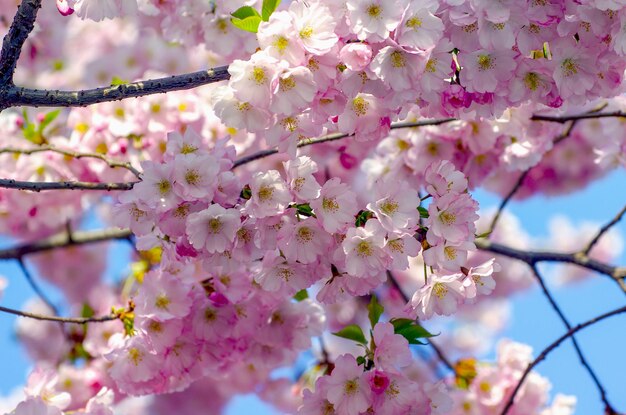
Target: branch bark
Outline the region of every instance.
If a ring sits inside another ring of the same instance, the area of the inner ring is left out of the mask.
[[[86,231],[77,231],[73,232],[71,238],[65,233],[58,234],[51,237],[40,240],[30,243],[26,243],[10,248],[0,250],[0,260],[20,259],[29,254],[72,246],[95,243],[110,240],[117,240],[128,239],[132,236],[132,232],[128,229],[111,228],[105,229]]]
[[[14,86],[8,88],[0,102],[0,110],[15,106],[28,106],[37,107],[41,106],[52,107],[82,107],[98,103],[115,101],[130,98],[195,88],[200,86],[225,80],[230,78],[227,65],[216,68],[178,75],[148,80],[139,81],[126,84],[82,90],[68,91],[34,89]]]
[[[38,10],[41,8],[41,0],[22,0],[15,15],[8,32],[3,39],[2,49],[0,52],[0,104],[5,100],[4,94],[12,88],[6,88],[13,86],[13,75],[24,43],[33,29]]]
[[[626,306],[624,306],[596,317],[592,319],[573,327],[543,350],[537,358],[532,362],[531,362],[523,373],[514,390],[500,415],[506,415],[514,403],[515,398],[522,386],[526,378],[535,366],[536,366],[548,356],[548,354],[558,347],[561,343],[569,338],[579,331],[583,329],[615,315],[626,312]]]
[[[95,317],[83,318],[74,318],[53,316],[43,315],[22,311],[0,306],[0,311],[22,317],[25,317],[43,321],[48,321],[64,323],[83,324],[95,322],[103,322],[115,320],[118,318],[116,315],[111,315]]]
[[[67,182],[37,182],[21,181],[10,179],[0,179],[0,188],[16,189],[37,192],[48,190],[91,190],[112,191],[131,190],[133,187],[136,182],[102,183],[73,181]]]

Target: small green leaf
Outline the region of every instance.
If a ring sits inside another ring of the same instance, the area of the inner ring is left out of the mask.
[[[491,233],[491,231],[489,231],[476,235],[475,236],[476,239],[484,238],[488,237]]]
[[[352,324],[354,325],[349,325],[344,328],[338,332],[331,333],[339,337],[355,341],[364,345],[368,344],[367,343],[364,334],[360,326]]]
[[[305,299],[309,298],[308,293],[306,289],[303,289],[299,291],[292,297],[299,302]]]
[[[39,129],[40,132],[44,132],[42,131],[57,118],[60,113],[61,110],[53,110],[55,111],[47,112],[40,124]]]
[[[380,318],[384,311],[384,307],[378,302],[376,295],[372,295],[370,302],[368,306],[368,317],[372,328],[377,324]]]
[[[296,208],[299,215],[310,217],[315,216],[311,207],[308,203],[304,204],[299,204],[295,205]]]
[[[231,18],[231,21],[234,26],[242,30],[254,33],[258,32],[258,27],[261,21],[261,18],[257,16],[251,16],[243,19]]]
[[[369,219],[374,217],[374,213],[368,210],[362,210],[356,215],[355,226],[360,227],[365,226],[366,223]]]
[[[401,335],[406,338],[409,344],[426,344],[417,339],[424,338],[429,338],[435,336],[429,332],[425,329],[416,323],[412,324],[395,331],[395,333]]]
[[[257,10],[250,6],[242,6],[230,15],[238,19],[245,19],[245,18],[254,16],[261,17]]]
[[[246,185],[242,190],[240,194],[240,197],[243,199],[248,200],[251,198],[252,194],[251,189],[249,185]]]
[[[263,0],[262,9],[262,17],[263,21],[269,21],[269,19],[271,15],[276,9],[279,5],[280,4],[280,0]]]
[[[81,312],[81,317],[85,318],[89,318],[94,316],[95,315],[95,311],[94,310],[88,303],[84,303]]]
[[[356,359],[358,365],[364,365],[366,362],[366,360],[364,356],[358,356]]]
[[[427,218],[429,217],[429,213],[427,209],[421,206],[416,209],[419,211],[421,219],[422,218]]]
[[[415,323],[415,321],[411,319],[405,318],[395,318],[389,321],[394,327],[394,332],[396,333],[401,329],[408,327],[413,324]]]
[[[127,84],[130,82],[127,80],[125,80],[117,76],[113,76],[111,83],[112,86],[115,86]]]

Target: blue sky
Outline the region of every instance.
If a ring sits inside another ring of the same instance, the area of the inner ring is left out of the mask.
[[[512,202],[508,209],[519,217],[526,231],[534,237],[547,236],[549,219],[556,214],[564,214],[575,223],[585,221],[604,223],[615,215],[626,203],[626,172],[620,170],[587,188],[572,195],[564,197],[535,197],[522,202]],[[623,346],[626,342],[626,316],[622,315],[605,321],[580,333],[578,338],[584,353],[606,388],[610,400],[618,410],[626,411],[626,396],[623,392],[623,375],[626,371],[626,361],[623,357]],[[511,323],[504,336],[529,344],[533,347],[536,354],[566,331],[539,290],[534,289],[514,298]],[[569,341],[559,348],[537,367],[537,371],[550,379],[553,385],[552,394],[559,393],[572,394],[578,397],[577,414],[602,414],[602,407],[597,391],[579,362]],[[624,305],[626,297],[613,282],[602,276],[594,276],[586,281],[555,290],[555,296],[571,323],[576,324],[602,313]],[[24,353],[17,345],[12,330],[16,318],[0,313],[0,374],[0,394],[5,395],[15,388],[23,384],[28,371],[29,363]],[[15,262],[0,263],[0,273],[10,281],[1,303],[7,307],[20,308],[32,294]],[[243,397],[230,404],[228,415],[248,414],[253,408],[255,415],[276,414],[270,407],[259,402],[253,397]],[[127,254],[127,244],[120,242],[109,252],[111,267],[107,272],[109,278],[115,278],[120,272]],[[486,192],[478,191],[475,196],[483,208],[497,205],[500,199]],[[626,223],[622,222],[615,227],[626,236]],[[622,255],[615,264],[626,265],[626,254]],[[0,239],[0,245],[9,246],[10,240]]]

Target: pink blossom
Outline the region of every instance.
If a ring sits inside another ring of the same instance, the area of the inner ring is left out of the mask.
[[[278,233],[278,246],[286,258],[291,261],[297,261],[303,264],[310,264],[315,262],[321,257],[325,255],[331,246],[332,238],[320,225],[317,219],[312,217],[308,217],[293,224],[285,224]]]
[[[447,240],[453,242],[459,242],[472,238],[475,231],[475,226],[474,222],[478,219],[478,215],[476,214],[477,204],[468,194],[464,193],[461,194],[449,193],[432,201],[428,209],[430,215],[427,221],[430,226],[430,230],[433,235]]]
[[[351,70],[357,72],[364,70],[370,63],[372,58],[372,50],[371,46],[365,43],[348,43],[342,47],[339,53],[340,60],[346,65],[346,67]]]
[[[497,272],[501,269],[498,263],[494,263],[495,259],[493,258],[478,266],[470,268],[463,282],[465,293],[468,299],[474,298],[478,295],[489,295],[494,290],[496,283],[492,276],[493,272]]]
[[[430,318],[433,314],[444,315],[450,315],[455,312],[459,303],[465,301],[465,296],[462,278],[463,274],[459,273],[458,274],[444,275],[441,276],[434,274],[429,275],[427,283],[414,294],[409,305],[416,311],[419,318],[424,319]]]
[[[272,102],[269,108],[271,111],[278,114],[291,115],[298,113],[310,106],[317,91],[317,87],[314,81],[311,71],[307,67],[299,66],[298,67],[286,69],[278,74],[276,82],[273,83],[272,95]]]
[[[467,54],[460,54],[459,59],[463,67],[462,71],[463,75],[463,85],[471,92],[495,92],[499,86],[503,86],[511,77],[516,67],[516,63],[514,59],[514,52],[506,50],[498,51],[482,50],[478,50]]]
[[[409,347],[408,341],[402,336],[394,333],[394,328],[391,323],[383,322],[378,322],[373,330],[373,339],[376,346],[374,354],[374,361],[376,368],[393,373],[397,373],[403,368],[411,364],[412,360],[412,356]]]
[[[188,201],[205,198],[209,200],[213,198],[214,191],[217,186],[217,175],[219,167],[217,160],[209,155],[204,155],[198,156],[193,154],[181,155],[176,156],[174,163],[174,175],[175,179],[174,190],[181,198]]]
[[[289,12],[293,17],[293,22],[300,41],[304,49],[309,53],[316,55],[323,55],[329,52],[333,46],[337,43],[338,37],[335,31],[336,23],[336,19],[327,6],[320,1],[309,2],[295,1],[289,5]]]
[[[400,22],[402,15],[403,9],[396,0],[349,0],[345,3],[349,14],[347,15],[351,29],[356,33],[359,40],[381,41],[387,38],[390,32],[396,29]]]
[[[376,182],[374,189],[374,197],[375,201],[368,204],[367,208],[375,213],[377,218],[384,229],[391,232],[398,231],[408,231],[416,225],[419,219],[419,212],[416,210],[420,203],[417,193],[405,181],[391,184],[389,179]]]
[[[444,25],[440,18],[434,15],[439,6],[437,1],[433,0],[427,0],[416,3],[412,1],[405,11],[401,22],[397,30],[396,40],[401,46],[424,50],[428,50],[434,47],[441,38],[444,30]]]
[[[137,313],[150,318],[155,318],[162,321],[174,318],[180,318],[187,315],[191,306],[189,300],[188,295],[192,288],[190,285],[185,283],[179,278],[166,272],[150,272],[144,278],[144,282],[136,300],[137,306]]]
[[[272,14],[268,22],[261,22],[258,28],[257,37],[260,46],[264,53],[279,60],[284,60],[295,66],[303,64],[305,57],[304,44],[294,23],[294,18],[298,16],[285,11],[277,11]]]
[[[385,232],[377,219],[369,219],[364,227],[353,228],[349,228],[346,234],[346,237],[342,244],[343,251],[346,256],[346,271],[351,275],[358,277],[374,276],[386,269],[390,262],[390,258],[383,248],[385,243]]]
[[[285,162],[284,165],[292,192],[300,199],[304,201],[308,201],[318,198],[320,195],[321,187],[313,175],[318,171],[317,165],[309,156],[301,156],[296,159]]]
[[[200,250],[205,249],[210,253],[220,253],[230,249],[235,239],[237,231],[241,225],[239,209],[226,209],[217,204],[212,204],[205,210],[195,213],[190,214],[187,219],[186,231],[190,242],[195,248]]]
[[[339,178],[332,178],[325,183],[322,187],[318,198],[310,202],[311,205],[326,231],[332,233],[343,230],[349,224],[353,224],[358,210],[356,202],[356,196],[349,188],[346,184],[342,184]]]
[[[68,0],[57,0],[56,2],[57,8],[60,14],[64,16],[66,16],[70,15],[74,13],[74,9],[69,5]]]
[[[250,185],[252,195],[245,208],[248,213],[258,218],[262,218],[281,213],[287,206],[292,201],[292,197],[285,182],[277,170],[271,170],[264,173],[260,172],[255,173],[251,180]]]
[[[327,400],[333,404],[335,411],[340,414],[353,415],[357,415],[363,412],[369,407],[370,393],[370,389],[364,377],[362,368],[358,366],[355,359],[352,355],[345,354],[338,357],[335,361],[335,367],[331,375],[327,380],[328,386]]]

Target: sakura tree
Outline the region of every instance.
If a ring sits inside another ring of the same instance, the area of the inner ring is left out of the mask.
[[[16,332],[35,365],[22,398],[9,415],[219,413],[237,393],[255,393],[284,413],[308,415],[346,414],[563,415],[574,413],[576,398],[559,394],[549,399],[550,381],[535,367],[563,342],[572,342],[607,414],[620,413],[610,399],[622,386],[603,384],[575,337],[579,331],[626,310],[599,311],[597,317],[575,325],[563,312],[537,264],[549,262],[569,265],[560,271],[563,284],[597,275],[615,281],[615,290],[626,292],[626,269],[613,263],[622,239],[612,228],[626,213],[626,207],[599,228],[557,224],[561,238],[543,247],[532,243],[522,224],[505,209],[512,199],[571,193],[626,165],[624,74],[626,67],[626,0],[295,0],[281,4],[279,0],[21,0],[0,0],[0,29],[5,33],[0,58],[0,231],[15,244],[0,251],[0,259],[16,261],[38,298],[20,310],[0,305],[0,312],[17,315]],[[487,321],[513,295],[538,285],[564,326],[543,351],[503,338]],[[101,278],[107,265],[106,250],[115,241],[125,241],[134,253],[115,280]],[[497,210],[480,210],[473,193],[484,188],[503,197]],[[59,288],[61,302],[40,286],[40,278]],[[453,334],[469,328],[483,327],[466,342]],[[480,360],[481,350],[495,346],[496,360]],[[101,229],[84,229],[86,218],[96,217]],[[0,295],[14,277],[0,278]]]

